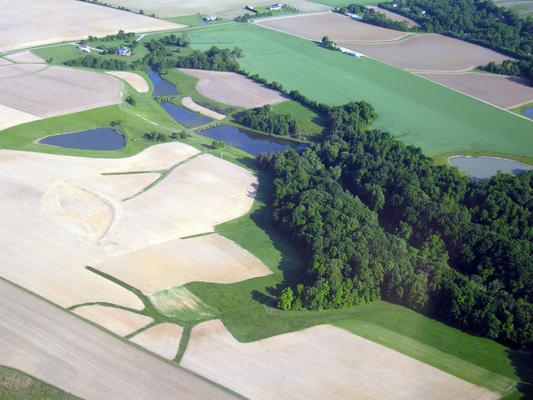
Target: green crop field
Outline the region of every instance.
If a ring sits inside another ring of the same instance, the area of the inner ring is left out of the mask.
[[[353,100],[365,100],[374,105],[380,116],[374,126],[390,132],[409,144],[420,146],[426,154],[433,156],[444,154],[472,153],[481,152],[511,156],[527,161],[533,161],[533,123],[512,113],[494,107],[409,73],[368,58],[355,59],[337,52],[328,51],[310,41],[250,24],[225,24],[204,29],[187,31],[195,48],[205,49],[213,45],[230,48],[237,46],[243,49],[244,56],[239,61],[242,67],[249,72],[256,73],[271,81],[279,81],[286,89],[297,89],[310,98],[330,104],[340,104]]]

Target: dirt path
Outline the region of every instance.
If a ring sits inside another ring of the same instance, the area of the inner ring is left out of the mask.
[[[182,369],[175,367],[104,332],[74,316],[0,279],[0,360],[0,364],[18,369],[66,391],[88,400],[123,400],[138,399],[148,400],[181,399],[229,399],[233,396]]]

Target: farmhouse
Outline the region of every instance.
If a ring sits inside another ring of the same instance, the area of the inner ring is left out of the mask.
[[[117,49],[117,54],[120,56],[130,56],[131,54],[131,49],[127,47],[123,46],[118,48]]]
[[[272,5],[269,8],[270,11],[278,11],[282,9],[284,5],[282,4],[284,3],[276,3]]]
[[[359,21],[363,20],[363,17],[357,14],[351,13],[345,13],[345,15],[346,15],[353,19],[353,20],[357,20]]]
[[[207,16],[203,18],[203,21],[206,22],[216,21],[217,17],[214,15],[209,15],[211,16]]]
[[[79,45],[78,48],[80,51],[90,53],[91,51],[89,46],[87,45]]]

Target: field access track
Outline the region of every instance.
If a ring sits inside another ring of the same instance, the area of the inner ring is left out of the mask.
[[[231,395],[203,380],[181,369],[173,366],[104,332],[84,321],[0,279],[0,360],[0,364],[17,369],[86,400],[122,400],[141,399],[145,400],[230,399]]]

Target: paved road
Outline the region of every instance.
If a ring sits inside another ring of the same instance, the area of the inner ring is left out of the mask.
[[[230,399],[235,397],[182,369],[173,366],[112,336],[68,313],[0,279],[0,364],[18,369],[66,391],[88,400],[154,400],[177,399],[181,400],[196,399]]]

